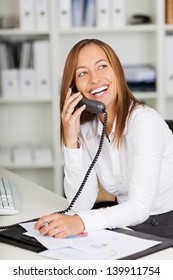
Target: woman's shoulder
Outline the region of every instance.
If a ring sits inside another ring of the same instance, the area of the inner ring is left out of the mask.
[[[158,114],[156,110],[146,105],[145,105],[140,104],[136,106],[132,112],[132,114],[137,115],[149,114],[153,114],[157,113]]]
[[[138,105],[140,106],[136,106],[136,107],[131,113],[129,117],[127,127],[131,128],[134,127],[142,127],[143,129],[146,128],[154,129],[155,131],[155,128],[160,129],[161,127],[165,127],[166,124],[164,120],[160,114],[154,109],[148,106],[144,105]]]
[[[131,114],[129,118],[131,121],[143,118],[151,119],[151,118],[163,120],[160,114],[154,109],[146,105],[139,105],[134,108],[134,109],[131,113]]]

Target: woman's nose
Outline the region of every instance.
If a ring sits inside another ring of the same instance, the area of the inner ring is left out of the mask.
[[[101,79],[100,78],[97,72],[95,71],[94,71],[90,73],[90,82],[93,83],[99,83],[97,82]]]

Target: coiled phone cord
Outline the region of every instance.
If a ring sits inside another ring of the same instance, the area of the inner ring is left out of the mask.
[[[73,198],[69,205],[66,209],[55,212],[54,214],[56,213],[60,214],[64,214],[71,210],[74,204],[81,193],[90,174],[99,156],[103,146],[104,138],[106,129],[107,121],[107,112],[104,112],[104,117],[102,133],[100,139],[100,141],[98,149],[94,158],[91,164],[88,169],[84,178],[76,194]],[[0,226],[0,230],[9,229],[15,228],[19,226],[23,223],[34,222],[38,221],[41,218],[34,218],[32,219],[13,224],[5,226]]]

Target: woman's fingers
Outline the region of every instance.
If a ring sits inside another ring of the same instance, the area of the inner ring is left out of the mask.
[[[61,118],[65,117],[70,114],[74,114],[73,113],[75,109],[75,108],[79,102],[83,97],[81,93],[80,92],[73,94],[71,94],[71,89],[69,89],[65,100],[61,116],[63,117]]]
[[[76,215],[72,216],[64,215],[56,213],[57,214],[53,214],[46,216],[43,217],[38,220],[35,225],[35,229],[39,230],[39,231],[41,235],[47,235],[58,238],[62,238],[77,234],[83,231],[84,229],[84,225],[80,217]]]

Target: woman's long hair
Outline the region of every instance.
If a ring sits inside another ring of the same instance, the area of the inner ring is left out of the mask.
[[[115,74],[117,87],[117,98],[115,106],[116,114],[116,128],[114,140],[118,147],[122,141],[123,133],[126,123],[127,117],[129,117],[131,113],[137,104],[142,104],[134,96],[129,89],[126,82],[123,69],[119,59],[114,50],[106,43],[97,39],[83,39],[73,46],[67,57],[64,68],[61,87],[60,110],[62,113],[62,110],[68,89],[75,87],[75,76],[78,57],[79,51],[84,47],[90,44],[94,44],[100,47],[104,51]],[[97,116],[84,110],[81,116],[81,124],[86,122],[91,121]],[[61,123],[61,138],[63,142],[64,140],[62,122]]]

